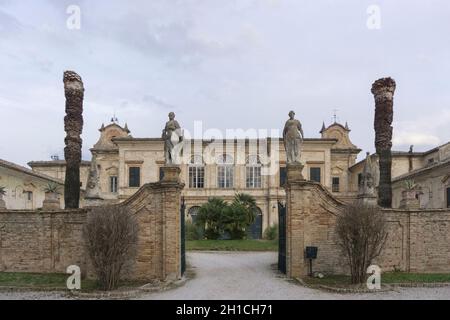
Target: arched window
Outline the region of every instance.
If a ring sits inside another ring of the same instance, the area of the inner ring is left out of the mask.
[[[218,167],[217,175],[218,179],[218,187],[221,188],[233,188],[234,182],[234,158],[229,155],[225,154],[221,156],[220,155],[217,161]]]
[[[189,165],[189,187],[192,188],[204,188],[204,172],[205,174],[203,159],[201,155],[195,155],[191,157],[191,161]]]
[[[247,157],[246,172],[246,187],[249,188],[261,188],[261,163],[259,157],[255,155],[251,155]]]

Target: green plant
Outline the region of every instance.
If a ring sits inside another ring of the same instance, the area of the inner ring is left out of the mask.
[[[44,192],[47,193],[54,193],[59,194],[59,188],[58,184],[57,184],[53,182],[49,182],[45,188],[44,187]]]
[[[6,195],[6,188],[2,186],[0,186],[0,195]]]
[[[196,223],[196,225],[205,229],[205,235],[207,239],[218,239],[222,235],[224,231],[223,224],[223,216],[222,214],[227,205],[225,201],[217,197],[213,197],[207,200],[209,201],[199,208]]]
[[[223,218],[224,230],[230,235],[231,239],[238,240],[244,239],[246,235],[246,230],[251,223],[250,221],[254,220],[253,216],[249,214],[249,210],[245,206],[238,202],[234,202],[229,205],[223,210]]]
[[[273,224],[265,229],[264,234],[264,239],[269,240],[276,240],[278,237],[278,224]]]
[[[409,191],[415,189],[417,185],[414,180],[410,179],[406,180],[405,180],[403,184],[405,189]]]
[[[204,237],[204,231],[202,227],[195,224],[190,221],[186,221],[185,228],[186,236],[186,240],[189,241],[198,240],[202,240]]]
[[[205,235],[207,239],[218,239],[224,235],[229,235],[233,239],[243,239],[246,235],[246,231],[251,224],[255,221],[256,216],[255,212],[257,207],[255,199],[250,195],[241,193],[237,193],[234,198],[232,203],[230,204],[219,198],[214,197],[209,199],[207,203],[200,207],[196,222],[197,226],[203,227],[205,230]]]

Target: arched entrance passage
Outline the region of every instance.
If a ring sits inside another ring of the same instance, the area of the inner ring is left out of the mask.
[[[261,209],[257,207],[255,210],[255,220],[252,225],[251,224],[249,228],[247,234],[249,239],[262,239],[262,231],[263,217]]]
[[[199,206],[192,206],[188,211],[188,216],[191,220],[194,225],[195,223],[197,218],[198,212],[200,208]]]

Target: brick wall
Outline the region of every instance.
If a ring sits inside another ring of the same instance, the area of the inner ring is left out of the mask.
[[[288,274],[293,277],[302,276],[308,274],[308,262],[304,257],[305,246],[315,246],[319,248],[318,257],[313,264],[313,270],[331,273],[347,273],[346,262],[339,248],[336,244],[336,235],[334,231],[337,216],[344,208],[344,204],[338,200],[319,184],[307,181],[287,183],[287,264]],[[389,209],[383,211],[388,222],[388,238],[382,254],[375,263],[381,266],[384,271],[399,269],[404,271],[428,273],[437,272],[450,272],[450,210],[446,209],[418,210],[409,210]]]
[[[72,210],[68,211],[45,212],[39,211],[0,211],[0,271],[23,272],[65,272],[67,266],[74,264],[78,265],[83,269],[86,261],[82,241],[82,226],[86,218],[86,210]]]
[[[65,273],[67,267],[74,264],[80,266],[83,273],[92,276],[93,271],[83,246],[82,231],[83,226],[89,213],[87,209],[67,210],[50,212],[36,211],[0,211],[0,271],[16,272]],[[157,279],[161,280],[179,278],[181,274],[180,245],[180,201],[183,185],[176,182],[159,182],[144,185],[136,194],[120,205],[129,207],[132,212],[136,214],[139,223],[138,250],[136,259],[128,264],[124,271],[124,278],[133,279]]]

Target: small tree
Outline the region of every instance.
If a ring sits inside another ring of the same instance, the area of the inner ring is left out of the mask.
[[[89,255],[98,278],[99,283],[102,290],[112,290],[117,288],[119,282],[122,269],[125,263],[135,257],[137,249],[138,231],[138,225],[135,217],[126,207],[118,206],[106,206],[94,208],[88,215],[88,218],[83,230],[83,235],[87,251]]]
[[[218,239],[224,234],[228,233],[231,239],[243,239],[246,235],[246,231],[250,225],[254,222],[256,216],[255,212],[256,208],[256,200],[250,195],[237,193],[234,198],[232,203],[230,204],[219,198],[214,197],[209,199],[207,203],[201,206],[198,213],[196,223],[200,227],[205,227],[205,235],[207,239]]]
[[[338,236],[338,243],[343,253],[347,260],[350,267],[351,277],[351,283],[356,284],[365,282],[366,278],[366,270],[372,263],[374,259],[380,255],[386,241],[387,235],[385,218],[377,206],[348,205],[342,214],[338,216],[336,226],[336,232]]]
[[[209,199],[208,198],[208,202],[201,206],[199,209],[196,221],[197,225],[205,228],[205,235],[207,239],[218,239],[222,235],[224,230],[223,225],[223,210],[227,207],[227,203],[223,200],[219,198],[213,197]]]
[[[248,208],[237,202],[234,202],[224,208],[222,222],[223,220],[223,229],[230,234],[231,239],[244,239],[246,235],[246,230],[250,224],[250,214]]]

